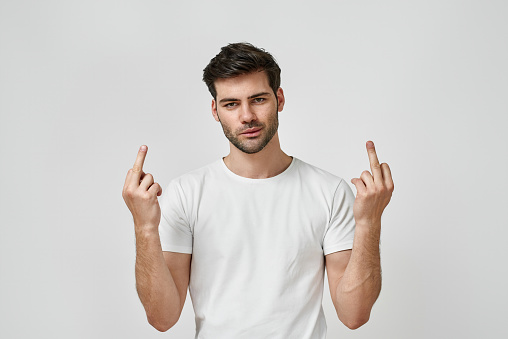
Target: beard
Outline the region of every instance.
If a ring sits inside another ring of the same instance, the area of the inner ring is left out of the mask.
[[[276,114],[265,124],[258,122],[252,122],[233,132],[228,125],[223,125],[219,118],[223,131],[228,140],[238,149],[243,152],[249,154],[253,154],[262,150],[272,139],[278,129],[278,112],[276,109]],[[262,128],[262,133],[256,137],[244,137],[244,140],[240,140],[238,137],[243,132],[250,128]]]

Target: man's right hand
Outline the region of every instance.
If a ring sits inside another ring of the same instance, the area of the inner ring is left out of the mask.
[[[147,151],[147,146],[143,145],[140,148],[135,162],[133,168],[128,171],[122,193],[123,198],[126,204],[133,216],[136,232],[145,230],[150,231],[156,231],[160,222],[161,212],[157,197],[162,194],[162,189],[159,184],[154,182],[153,176],[149,173],[145,174],[143,171],[143,165]]]

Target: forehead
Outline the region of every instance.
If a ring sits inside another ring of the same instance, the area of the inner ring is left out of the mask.
[[[226,97],[231,98],[236,98],[240,99],[244,97],[248,97],[251,95],[262,92],[267,92],[272,93],[272,91],[268,81],[268,77],[264,71],[259,72],[255,72],[241,75],[236,77],[224,79],[217,79],[214,83],[217,95],[217,100],[220,101],[221,99]]]

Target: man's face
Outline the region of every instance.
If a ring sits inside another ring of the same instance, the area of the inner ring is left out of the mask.
[[[236,148],[245,153],[252,154],[261,151],[272,139],[278,128],[278,112],[282,111],[284,104],[284,97],[282,89],[278,89],[276,97],[268,83],[268,79],[265,72],[255,72],[228,79],[220,79],[215,82],[217,97],[212,102],[212,112],[216,120],[220,122],[226,137]]]

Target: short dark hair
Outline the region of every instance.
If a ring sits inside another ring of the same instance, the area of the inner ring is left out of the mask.
[[[206,84],[213,98],[216,99],[217,94],[214,83],[218,79],[232,78],[241,75],[263,70],[267,75],[269,84],[276,97],[277,91],[280,86],[280,75],[281,71],[277,63],[271,54],[260,48],[258,48],[249,43],[243,42],[241,43],[232,43],[222,47],[220,53],[215,56],[209,63],[203,71],[203,80]]]

